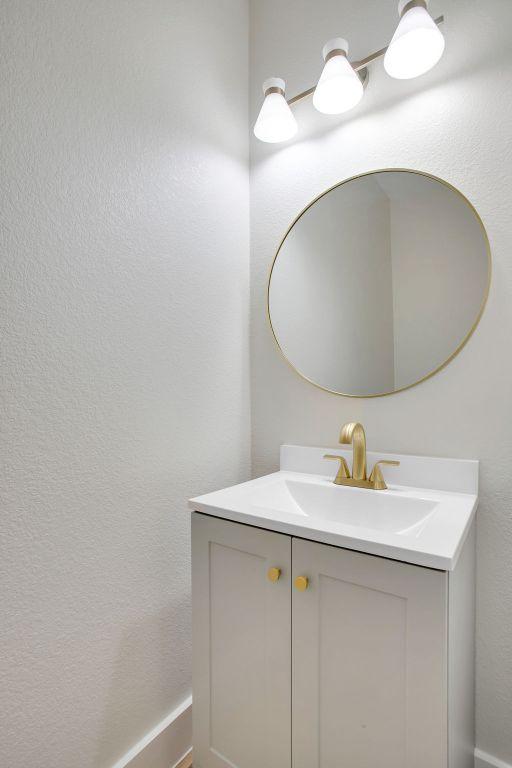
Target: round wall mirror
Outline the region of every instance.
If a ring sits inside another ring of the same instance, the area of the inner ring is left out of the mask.
[[[437,373],[463,347],[478,323],[488,295],[491,268],[489,243],[482,221],[469,201],[454,188],[439,178],[409,170],[386,170],[365,174],[338,184],[318,197],[296,218],[283,239],[274,260],[268,286],[268,310],[273,333],[283,355],[300,375],[325,390],[354,397],[372,397],[401,391]]]

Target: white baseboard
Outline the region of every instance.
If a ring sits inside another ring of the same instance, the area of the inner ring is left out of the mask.
[[[112,768],[172,768],[178,765],[191,750],[192,738],[192,697],[190,696],[171,712],[124,755]]]
[[[484,752],[479,749],[475,749],[475,768],[512,768],[512,765],[492,756],[489,754]]]
[[[112,768],[176,768],[191,751],[192,737],[192,698],[190,695],[124,755]],[[477,748],[475,752],[475,768],[512,768],[512,764],[503,761]]]

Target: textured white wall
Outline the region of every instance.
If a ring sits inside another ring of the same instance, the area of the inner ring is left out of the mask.
[[[331,118],[315,114],[310,101],[295,107],[301,130],[292,144],[274,147],[252,142],[252,376],[253,470],[256,475],[276,468],[279,446],[282,442],[335,445],[341,423],[358,418],[366,425],[371,449],[473,458],[481,459],[481,503],[478,535],[478,743],[483,750],[512,761],[512,510],[511,458],[512,361],[508,350],[512,327],[512,164],[510,83],[512,79],[512,4],[507,0],[431,0],[432,12],[446,14],[447,53],[440,66],[422,79],[408,83],[388,79],[380,63],[372,67],[370,84],[362,104],[349,116]],[[384,399],[350,400],[320,391],[298,377],[277,352],[266,320],[265,289],[268,270],[276,248],[289,223],[312,198],[341,179],[372,169],[395,166],[417,168],[445,178],[468,196],[482,216],[489,233],[493,254],[494,274],[489,303],[478,330],[464,350],[444,371],[420,386]],[[380,47],[391,37],[396,21],[396,0],[256,0],[252,4],[252,119],[257,114],[263,78],[272,74],[287,78],[289,96],[312,85],[321,68],[322,43],[337,34],[348,37],[355,58]]]
[[[2,4],[0,21],[2,170],[1,175],[2,260],[1,303],[4,314],[1,369],[3,495],[0,531],[0,765],[11,768],[99,768],[108,767],[189,693],[189,496],[238,481],[249,473],[248,331],[247,8],[246,0],[112,0],[105,2],[26,0]]]

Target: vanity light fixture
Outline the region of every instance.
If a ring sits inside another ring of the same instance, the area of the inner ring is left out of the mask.
[[[264,100],[256,122],[254,126],[254,135],[263,142],[276,143],[286,141],[294,136],[298,129],[297,123],[288,103],[285,98],[285,82],[280,78],[273,77],[266,80],[263,85]]]
[[[313,95],[313,103],[316,109],[322,113],[329,114],[341,114],[355,107],[362,99],[364,91],[362,82],[359,76],[355,71],[348,60],[348,42],[343,38],[335,38],[326,43],[323,49],[323,55],[325,64],[318,83]]]
[[[392,77],[398,79],[410,79],[426,73],[438,63],[444,52],[445,40],[438,27],[444,20],[444,15],[433,19],[428,12],[427,0],[400,0],[398,8],[400,21],[390,44],[358,61],[350,62],[348,58],[348,42],[343,38],[334,38],[324,46],[323,53],[325,63],[318,84],[286,100],[285,95],[285,82],[280,78],[270,78],[263,83],[264,101],[253,129],[256,137],[264,142],[277,143],[290,139],[296,134],[298,127],[290,106],[306,97],[313,96],[313,104],[318,111],[327,114],[341,114],[355,107],[361,100],[368,81],[368,65],[383,57],[386,72]]]
[[[387,72],[391,77],[399,79],[411,79],[426,73],[436,65],[442,56],[445,46],[445,40],[437,25],[428,12],[426,0],[400,0],[398,8],[400,21],[384,58],[384,66]]]

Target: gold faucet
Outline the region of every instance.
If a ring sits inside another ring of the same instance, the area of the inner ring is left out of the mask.
[[[377,490],[383,490],[388,489],[380,467],[382,464],[396,466],[400,465],[400,461],[380,460],[375,464],[368,479],[367,476],[366,449],[366,440],[365,431],[362,424],[358,422],[352,422],[344,425],[341,430],[339,440],[340,444],[353,444],[353,464],[351,473],[344,457],[330,454],[324,455],[324,459],[336,460],[340,462],[339,469],[333,482],[338,485],[342,485]]]
[[[353,448],[353,456],[352,479],[365,481],[367,480],[366,467],[366,438],[363,426],[357,422],[352,422],[344,425],[341,430],[339,440],[339,444],[352,444]]]

